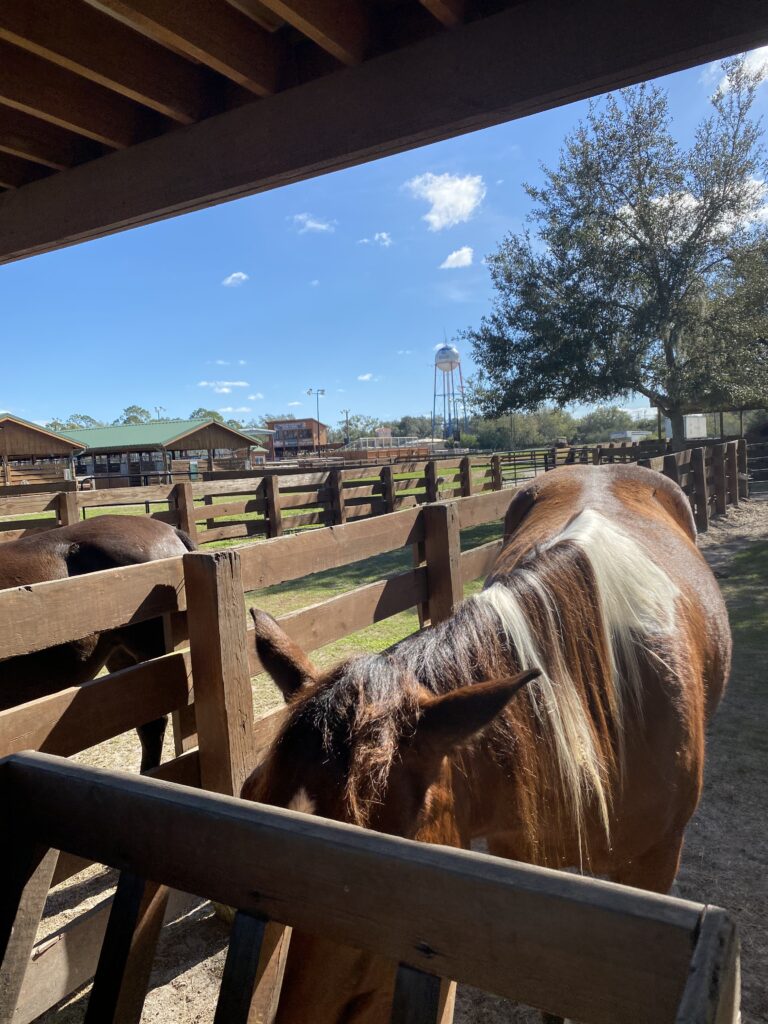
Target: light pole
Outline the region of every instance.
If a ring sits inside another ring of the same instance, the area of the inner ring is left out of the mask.
[[[341,413],[345,416],[346,421],[345,436],[345,443],[347,446],[350,442],[349,431],[349,417],[350,409],[340,409]]]
[[[164,407],[160,406],[156,406],[154,407],[156,414],[156,419],[159,420],[160,418],[160,413],[166,411]]]
[[[320,397],[325,395],[325,388],[318,388],[314,389],[310,387],[307,390],[306,394],[311,397],[314,393],[316,397],[316,402],[317,414],[316,418],[317,426],[317,448],[318,456],[320,453],[320,431],[319,408],[319,403]]]

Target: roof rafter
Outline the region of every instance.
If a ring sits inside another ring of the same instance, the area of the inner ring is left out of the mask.
[[[420,0],[420,3],[440,22],[447,27],[454,27],[462,23],[464,19],[466,6],[466,0]]]
[[[5,262],[262,191],[523,116],[768,43],[765,0],[733,0],[701,4],[701,0],[644,0],[643,4],[617,5],[614,0],[536,0],[472,21],[363,63],[218,115],[0,196],[0,263]]]
[[[274,12],[344,64],[355,65],[363,60],[371,33],[370,19],[360,0],[260,0],[261,4]]]
[[[0,151],[32,161],[57,170],[62,170],[101,155],[105,152],[104,147],[80,136],[9,107],[0,105]]]
[[[262,29],[244,14],[220,0],[144,0],[87,0],[91,5],[108,12],[154,41],[194,59],[236,82],[257,95],[268,95],[277,91],[283,62],[284,48],[281,41]]]
[[[204,106],[204,83],[200,69],[105,14],[77,0],[4,0],[0,7],[0,39],[24,49],[184,124],[188,124],[200,119]]]
[[[96,84],[7,43],[0,41],[0,102],[114,148],[126,147],[152,133],[151,128],[157,126],[156,115]]]
[[[6,188],[17,188],[48,175],[52,171],[37,164],[0,152],[0,186]]]

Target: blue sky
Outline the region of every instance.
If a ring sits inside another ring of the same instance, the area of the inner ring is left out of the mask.
[[[492,292],[483,259],[507,232],[521,229],[529,205],[521,183],[540,181],[539,163],[554,164],[563,138],[584,115],[587,105],[579,103],[319,178],[0,268],[0,346],[5,356],[0,384],[0,407],[37,422],[79,411],[110,421],[127,405],[163,406],[166,415],[183,417],[200,405],[246,420],[269,412],[313,415],[315,401],[305,395],[307,387],[325,388],[320,418],[336,424],[343,409],[384,418],[431,411],[433,346],[463,328],[477,324],[490,305]],[[688,144],[718,77],[716,69],[698,68],[660,80],[669,91],[675,134]],[[768,87],[762,88],[757,112],[766,115]],[[464,376],[472,373],[471,353],[462,350]]]

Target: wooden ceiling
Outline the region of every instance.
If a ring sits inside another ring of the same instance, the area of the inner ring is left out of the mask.
[[[6,261],[244,195],[494,123],[768,42],[768,4],[761,0],[379,0],[0,0],[0,261]]]

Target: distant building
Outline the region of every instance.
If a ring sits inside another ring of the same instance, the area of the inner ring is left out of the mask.
[[[328,427],[313,417],[301,420],[291,419],[267,421],[267,428],[274,432],[269,439],[271,457],[277,460],[305,456],[319,449],[322,450],[328,446]]]
[[[630,430],[612,432],[610,435],[610,441],[619,441],[638,442],[646,439],[649,435],[649,431],[645,430]]]

